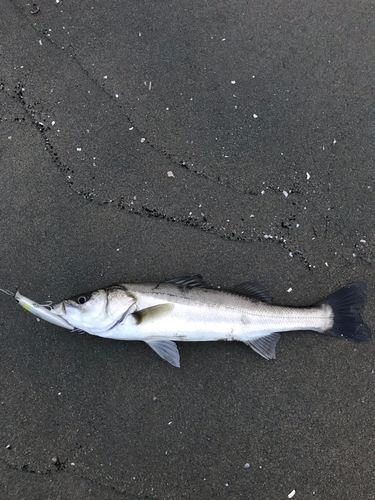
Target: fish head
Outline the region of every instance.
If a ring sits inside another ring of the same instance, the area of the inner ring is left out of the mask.
[[[64,300],[60,303],[53,306],[53,311],[58,314],[76,328],[97,335],[103,335],[110,330],[120,322],[124,320],[126,316],[135,310],[136,299],[121,285],[115,286],[90,292],[83,293],[68,299]]]

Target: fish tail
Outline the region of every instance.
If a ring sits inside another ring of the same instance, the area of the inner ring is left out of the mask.
[[[356,282],[342,288],[330,295],[319,304],[322,305],[327,305],[332,308],[333,318],[333,325],[324,332],[336,337],[343,338],[349,340],[359,342],[365,342],[371,340],[371,331],[361,317],[361,311],[365,304],[366,300],[366,288],[364,283]]]

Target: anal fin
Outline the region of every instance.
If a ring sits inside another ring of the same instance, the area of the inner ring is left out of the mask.
[[[160,357],[167,361],[171,364],[176,367],[180,367],[180,358],[178,349],[176,343],[172,341],[166,340],[152,340],[148,341],[145,341]]]
[[[277,342],[280,338],[280,333],[271,333],[269,335],[255,339],[249,340],[245,340],[244,343],[252,348],[253,350],[266,359],[276,359],[276,354],[275,350]]]

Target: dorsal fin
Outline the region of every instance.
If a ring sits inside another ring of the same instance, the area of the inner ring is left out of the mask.
[[[266,288],[262,285],[258,283],[254,282],[246,282],[235,286],[227,290],[227,291],[252,298],[258,300],[268,303],[272,303],[272,299],[269,293]]]
[[[185,286],[190,288],[199,287],[205,287],[205,284],[201,275],[196,275],[194,276],[193,276],[178,278],[167,280],[166,283],[173,284],[179,286]]]

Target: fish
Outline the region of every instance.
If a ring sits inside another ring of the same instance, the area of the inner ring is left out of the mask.
[[[51,311],[79,330],[108,339],[144,341],[162,358],[175,367],[180,367],[180,357],[176,341],[194,342],[209,341],[240,341],[251,347],[258,354],[267,360],[276,358],[276,346],[282,332],[308,330],[328,334],[332,336],[359,342],[365,342],[371,340],[371,330],[361,319],[361,312],[366,300],[365,284],[358,282],[345,286],[318,303],[308,307],[290,307],[272,304],[272,300],[267,290],[260,284],[248,282],[226,289],[217,289],[206,286],[200,276],[178,278],[159,283],[123,283],[84,293],[61,302],[52,306]]]

